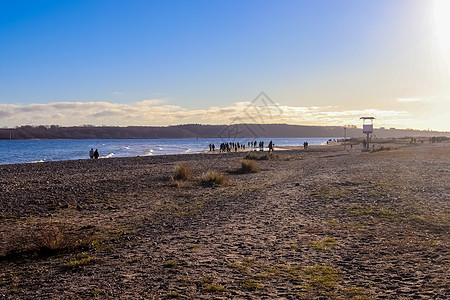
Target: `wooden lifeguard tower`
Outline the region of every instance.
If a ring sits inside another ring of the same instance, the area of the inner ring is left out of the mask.
[[[363,121],[363,133],[367,134],[367,139],[362,151],[370,151],[369,143],[370,141],[369,135],[373,133],[373,120],[376,118],[372,117],[361,117],[360,119],[364,120]]]

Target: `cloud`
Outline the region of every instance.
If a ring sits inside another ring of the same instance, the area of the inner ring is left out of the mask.
[[[424,100],[421,98],[397,98],[396,101],[400,103],[418,102],[420,102]]]
[[[152,99],[150,100],[143,100],[137,103],[138,106],[150,106],[164,103],[166,101],[162,99]]]
[[[413,118],[410,113],[406,111],[369,109],[361,110],[344,110],[337,106],[295,106],[279,105],[275,103],[263,104],[257,104],[250,102],[238,102],[222,107],[211,107],[204,109],[190,110],[180,106],[165,104],[163,100],[154,99],[152,100],[145,100],[132,104],[128,104],[104,102],[61,102],[42,104],[19,105],[13,104],[0,104],[0,113],[4,126],[37,125],[48,125],[55,124],[65,126],[75,126],[84,124],[122,126],[161,126],[191,123],[212,124],[255,123],[280,123],[329,126],[334,125],[360,125],[360,116],[374,116],[377,120],[377,125],[384,126],[394,126],[398,127],[402,124],[410,124]]]

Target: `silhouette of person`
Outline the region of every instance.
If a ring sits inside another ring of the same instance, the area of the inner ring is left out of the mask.
[[[97,148],[94,153],[94,158],[97,159],[99,158],[99,153]]]
[[[94,157],[94,151],[92,147],[90,151],[89,150],[89,155],[90,159],[93,159]]]

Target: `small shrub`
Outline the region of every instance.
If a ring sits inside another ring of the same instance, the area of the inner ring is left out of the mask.
[[[229,180],[227,176],[223,174],[213,171],[209,171],[201,176],[201,184],[208,187],[215,186],[223,186],[228,184]]]
[[[88,247],[92,242],[93,230],[86,230],[75,225],[63,222],[45,222],[19,228],[12,234],[6,235],[2,238],[7,240],[7,247],[1,251],[1,256],[13,258],[18,255],[33,253],[43,256],[51,255],[61,251],[69,252]]]
[[[192,175],[192,171],[190,167],[187,164],[183,163],[175,167],[175,173],[173,179],[175,180],[184,181],[189,179]]]
[[[254,161],[250,160],[242,160],[241,164],[241,168],[237,171],[240,173],[245,174],[252,173],[256,173],[260,171],[258,164]]]

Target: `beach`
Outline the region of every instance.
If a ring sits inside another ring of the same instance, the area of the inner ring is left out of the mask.
[[[364,299],[448,299],[450,295],[450,142],[409,144],[400,142],[377,144],[374,152],[361,152],[361,146],[338,145],[303,147],[272,153],[253,151],[249,157],[260,172],[246,173],[241,170],[241,162],[249,154],[245,151],[212,155],[208,153],[88,160],[60,161],[31,164],[0,165],[0,299],[84,299],[89,298],[112,299]],[[227,176],[228,181],[206,184],[204,177],[209,170]],[[192,170],[186,180],[176,180],[175,169],[182,165]]]

